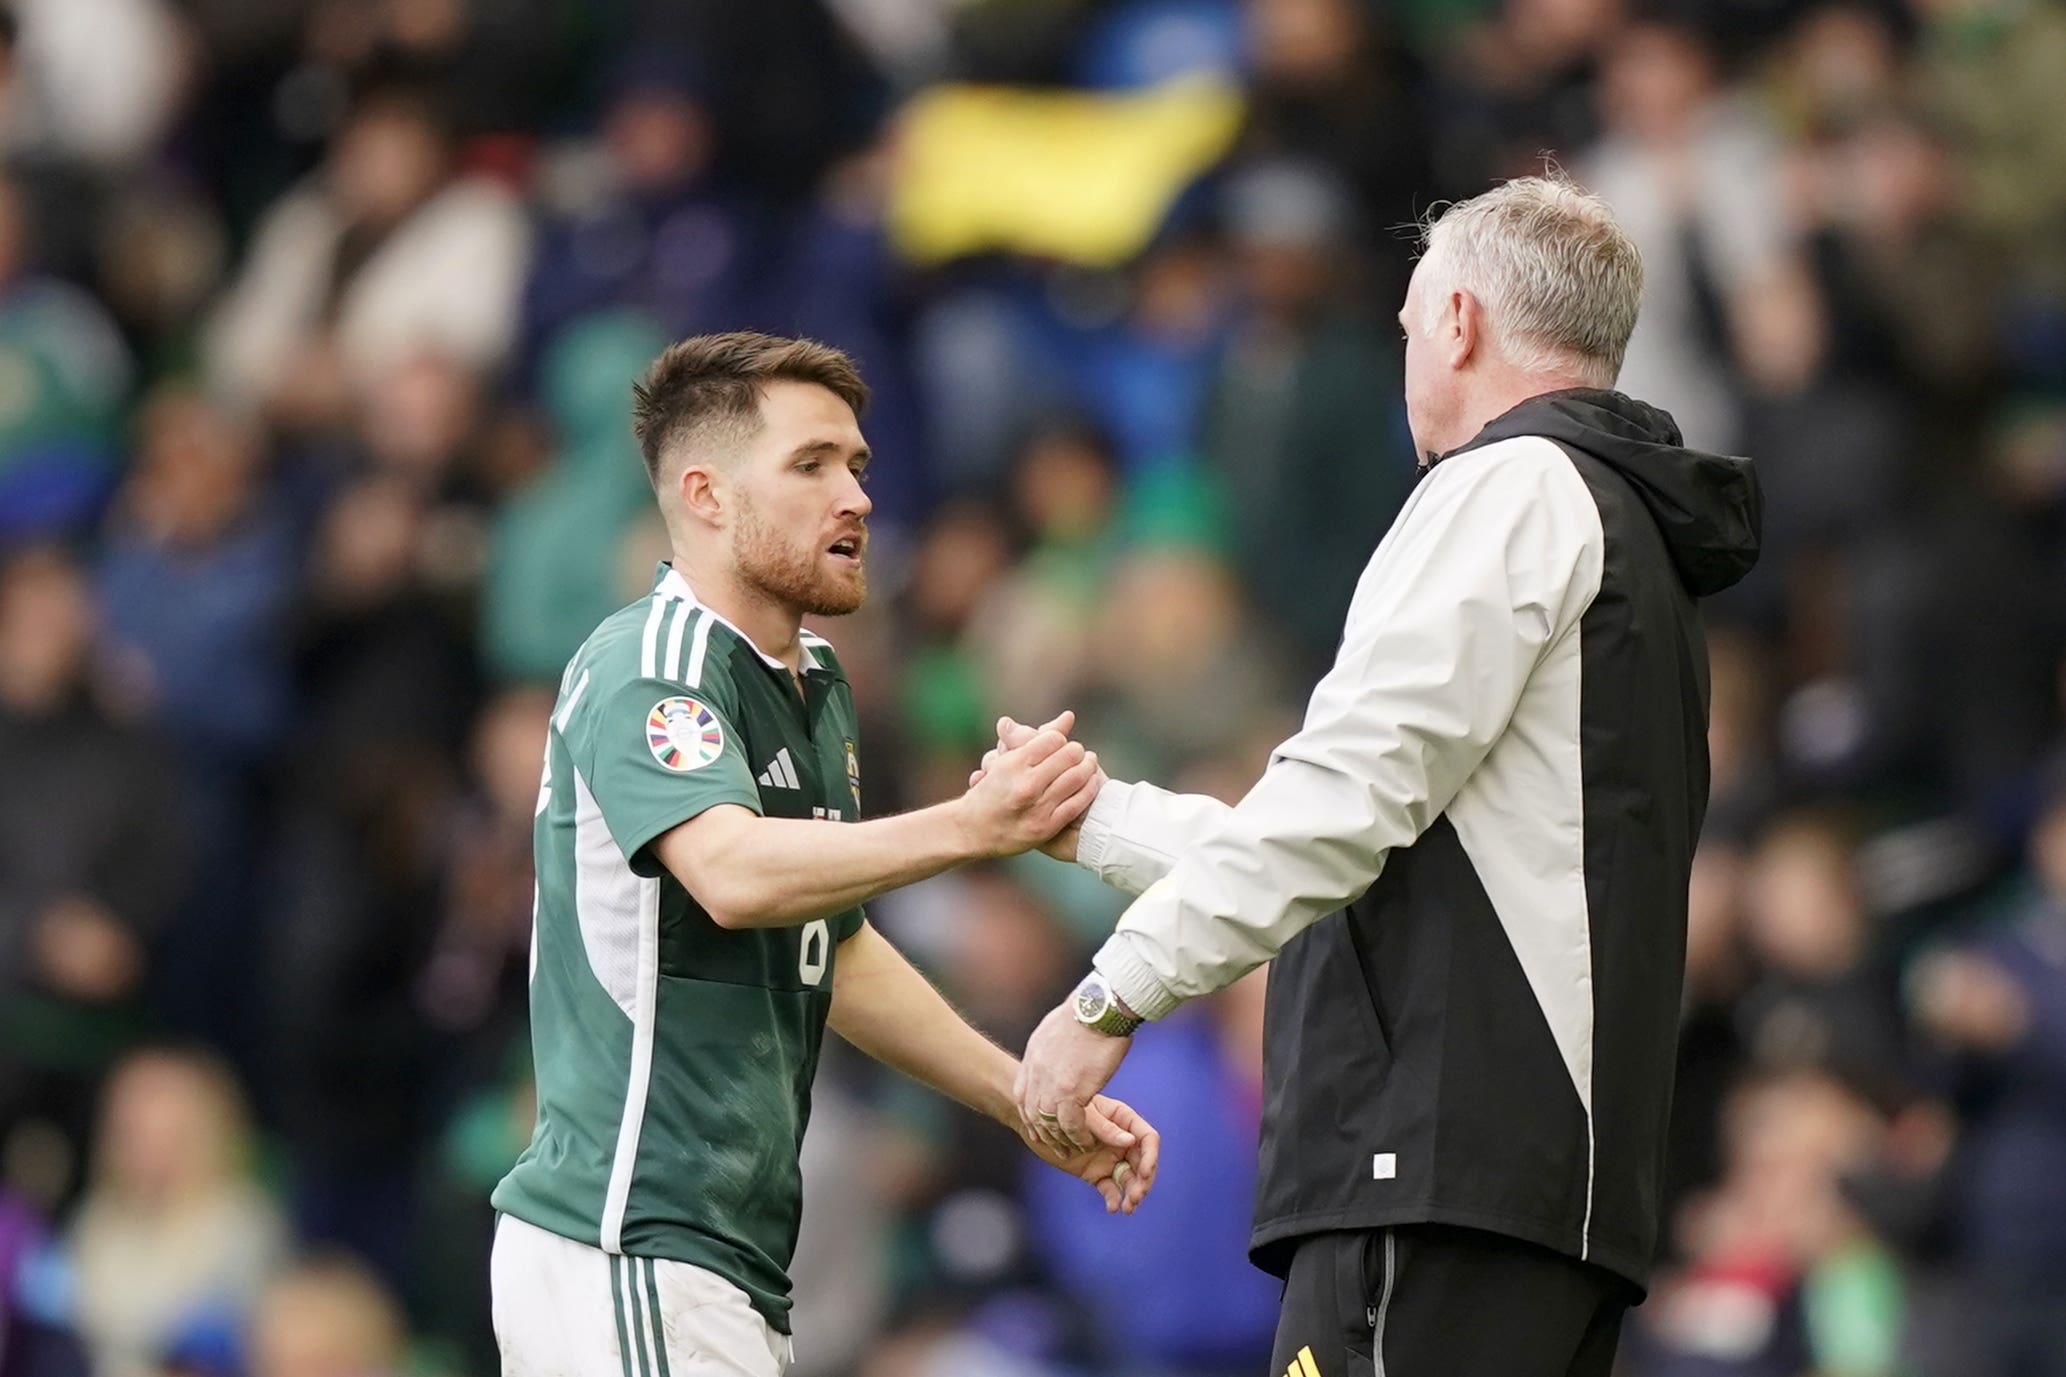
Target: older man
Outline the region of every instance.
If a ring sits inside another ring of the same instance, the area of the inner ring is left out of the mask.
[[[1272,1374],[1539,1377],[1609,1373],[1624,1309],[1640,1297],[1656,1242],[1691,860],[1707,797],[1707,660],[1696,600],[1742,578],[1758,553],[1760,493],[1748,462],[1685,450],[1669,416],[1612,390],[1637,316],[1643,274],[1637,250],[1601,201],[1562,181],[1526,178],[1456,206],[1433,225],[1402,311],[1409,420],[1425,465],[1418,486],[1359,580],[1336,663],[1256,787],[1234,808],[1140,784],[1106,783],[1082,826],[1048,847],[1139,895],[1076,994],[1032,1038],[1017,1089],[1029,1130],[1089,1142],[1080,1110],[1122,1060],[1133,1028],[1272,959],[1262,1160],[1251,1255],[1288,1281]]]

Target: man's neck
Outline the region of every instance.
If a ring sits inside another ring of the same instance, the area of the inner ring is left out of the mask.
[[[676,551],[671,560],[672,567],[690,587],[698,603],[710,609],[745,635],[760,652],[785,664],[793,675],[801,674],[802,652],[800,637],[801,616],[796,611],[746,589],[731,573],[702,569]]]
[[[1448,453],[1469,443],[1488,425],[1527,401],[1553,392],[1597,386],[1574,372],[1560,371],[1521,372],[1503,369],[1497,376],[1487,378],[1460,410],[1455,432],[1440,453]]]

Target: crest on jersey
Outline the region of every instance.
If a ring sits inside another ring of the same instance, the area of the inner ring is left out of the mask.
[[[724,735],[721,721],[714,712],[694,698],[677,696],[660,700],[649,713],[646,726],[647,744],[658,763],[671,771],[686,772],[705,767],[718,759],[724,750]]]
[[[850,739],[844,740],[846,771],[856,811],[858,812],[860,801],[859,791],[860,775],[855,742]]]

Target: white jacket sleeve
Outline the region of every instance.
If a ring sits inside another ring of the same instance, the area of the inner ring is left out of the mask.
[[[1197,836],[1203,827],[1220,821],[1232,808],[1218,799],[1204,795],[1175,794],[1148,783],[1126,783],[1114,780],[1105,783],[1085,818],[1078,845],[1077,863],[1126,893],[1138,895],[1171,871],[1189,839]]]
[[[1444,810],[1502,733],[1545,650],[1575,628],[1598,583],[1579,572],[1598,569],[1603,539],[1597,506],[1568,456],[1549,441],[1529,438],[1502,442],[1446,460],[1423,480],[1359,580],[1335,665],[1315,689],[1301,730],[1277,748],[1261,781],[1234,808],[1134,785],[1086,824],[1080,859],[1123,887],[1150,880],[1094,962],[1128,1006],[1145,1017],[1160,1018],[1182,1001],[1221,988],[1270,958],[1303,928],[1362,894],[1377,878],[1391,849],[1412,844]]]

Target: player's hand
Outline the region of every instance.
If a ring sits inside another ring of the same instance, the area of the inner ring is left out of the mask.
[[[979,766],[970,776],[971,788],[980,781],[1004,752],[1027,744],[1041,731],[1059,730],[1066,734],[1074,725],[1074,713],[1066,711],[1043,727],[1035,728],[1018,723],[1008,716],[1000,718],[997,724],[998,744],[987,753]],[[1086,803],[1085,812],[1040,844],[1038,849],[1057,860],[1074,863],[1077,855],[1083,819],[1089,809]],[[1099,768],[1087,789],[1092,804],[1109,777]]]
[[[1126,1103],[1100,1095],[1088,1107],[1097,1141],[1085,1150],[1054,1145],[1029,1133],[1024,1135],[1029,1147],[1040,1159],[1094,1186],[1103,1197],[1108,1213],[1133,1213],[1145,1199],[1153,1185],[1159,1161],[1160,1133]]]
[[[1065,735],[1075,719],[1066,712],[1048,728],[1035,733],[1016,748],[999,752],[972,780],[970,789],[958,802],[960,820],[973,854],[981,856],[1014,855],[1040,845],[1077,819],[1088,808],[1100,776],[1095,755]]]
[[[1013,1089],[1025,1134],[1067,1152],[1087,1150],[1104,1137],[1094,1103],[1133,1045],[1130,1038],[1109,1036],[1080,1024],[1067,1001],[1050,1012],[1029,1039]]]

